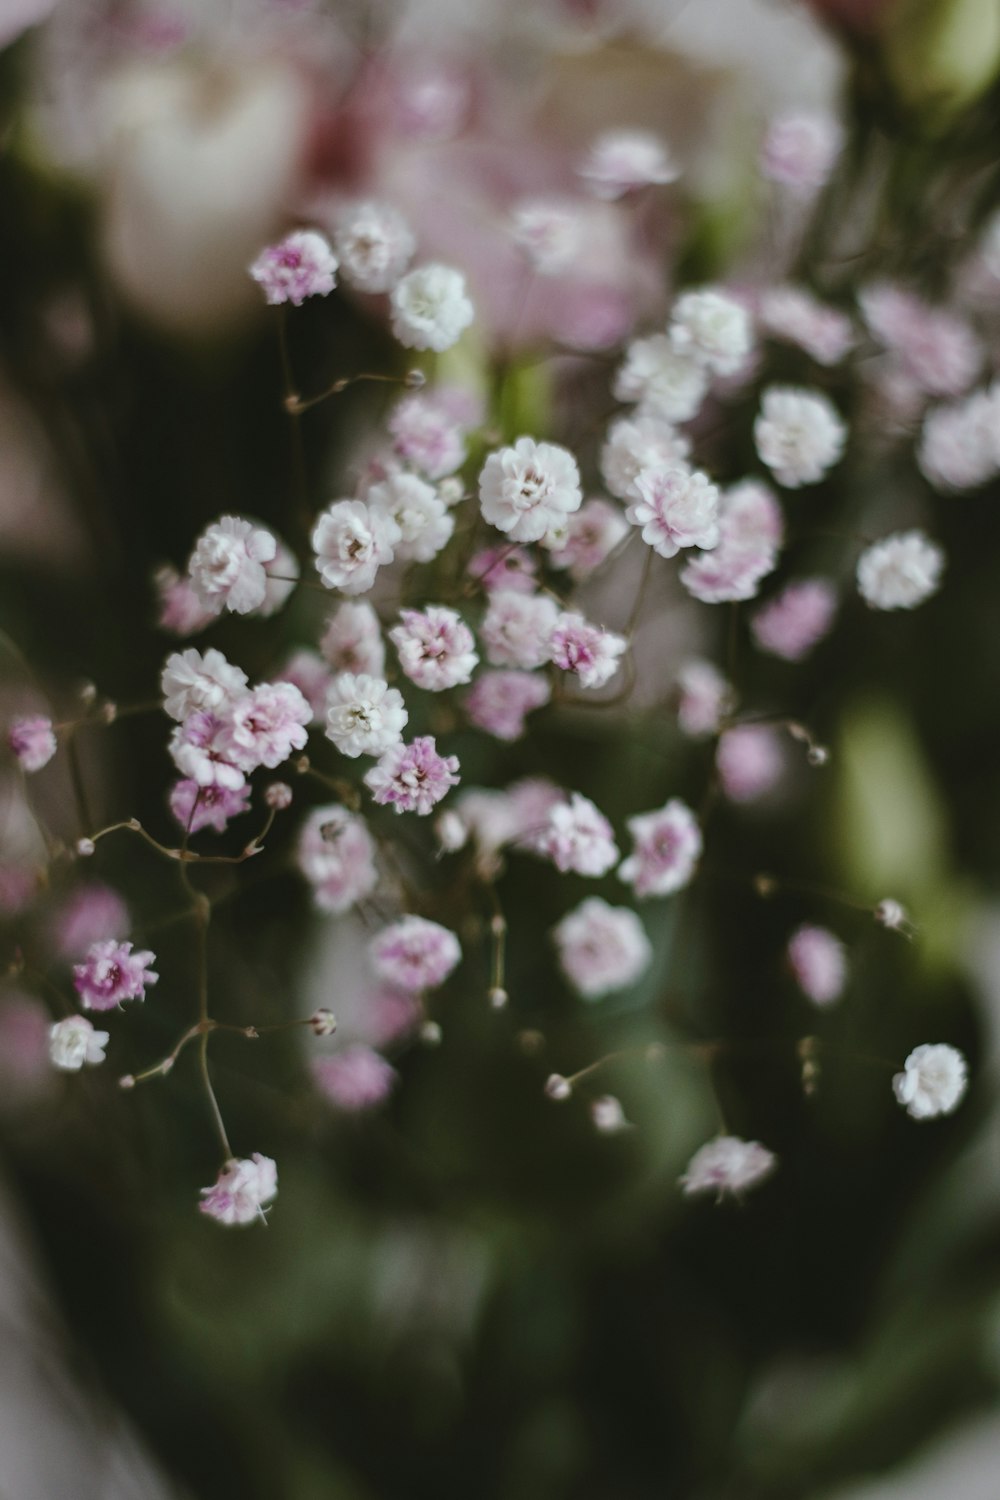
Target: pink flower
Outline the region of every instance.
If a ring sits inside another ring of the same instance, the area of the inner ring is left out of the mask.
[[[327,706],[327,697],[334,678],[324,658],[316,652],[301,648],[291,654],[277,676],[277,681],[290,683],[296,687],[308,703],[311,710],[311,724],[323,722]]]
[[[619,669],[619,659],[626,650],[629,642],[624,637],[590,624],[580,614],[562,613],[556,622],[550,642],[551,661],[560,669],[577,676],[583,688],[599,688],[608,682]]]
[[[551,552],[551,562],[554,567],[567,568],[575,581],[582,581],[591,575],[608,557],[629,532],[628,524],[619,509],[607,501],[595,498],[586,501],[578,512],[568,518],[565,536],[559,546]]]
[[[1000,469],[1000,385],[994,382],[988,389],[976,391],[962,400],[943,404],[931,410],[925,417],[917,453],[919,467],[927,479],[938,489],[961,491],[976,488],[995,477]]]
[[[737,1196],[762,1183],[773,1173],[778,1163],[774,1154],[758,1142],[749,1142],[736,1137],[722,1136],[708,1143],[697,1151],[689,1163],[685,1175],[680,1179],[685,1195],[714,1192],[719,1200],[727,1193]]]
[[[631,885],[637,897],[660,896],[674,893],[689,884],[704,846],[701,831],[693,811],[679,799],[672,798],[659,810],[629,818],[627,826],[633,839],[633,853],[620,865],[619,877]]]
[[[201,787],[192,779],[182,779],[175,784],[170,793],[169,802],[171,811],[182,828],[193,835],[208,826],[221,833],[226,829],[229,819],[249,811],[251,788],[245,785],[235,790],[217,785]]]
[[[394,409],[388,424],[396,454],[433,481],[454,473],[463,465],[467,454],[463,426],[452,414],[445,393],[435,391],[405,396]]]
[[[683,733],[693,738],[707,737],[718,732],[723,717],[732,698],[732,687],[712,663],[694,658],[683,665],[678,675],[680,698],[678,709],[678,721]]]
[[[371,588],[380,567],[393,561],[395,547],[401,539],[400,529],[388,513],[359,501],[342,500],[333,503],[319,517],[312,534],[312,545],[316,554],[316,565],[325,586],[353,595],[366,592]]]
[[[344,601],[328,619],[320,647],[322,654],[335,673],[348,672],[382,678],[385,674],[385,649],[378,617],[372,606],[366,602]]]
[[[643,540],[661,556],[669,558],[685,547],[714,548],[719,541],[718,510],[719,491],[704,474],[681,465],[665,464],[641,471],[635,482],[638,499],[627,508],[626,515],[632,524],[641,528]]]
[[[584,998],[593,999],[626,988],[635,982],[648,966],[652,955],[652,949],[641,921],[631,908],[612,906],[600,898],[591,896],[559,922],[553,933],[559,952],[560,965],[572,985]]]
[[[793,935],[788,944],[787,953],[789,963],[796,980],[805,995],[815,1004],[822,1007],[831,1004],[841,996],[845,985],[847,970],[844,946],[828,929],[804,924]]]
[[[797,197],[807,198],[816,193],[827,181],[842,150],[843,133],[837,121],[829,115],[802,111],[793,111],[774,117],[770,123],[761,151],[760,171],[765,178],[785,186]]]
[[[858,296],[865,321],[874,337],[897,358],[909,379],[928,395],[954,398],[964,393],[974,381],[982,363],[983,351],[979,340],[967,322],[947,308],[936,307],[905,287],[886,280],[869,283]]]
[[[192,647],[182,652],[175,652],[168,657],[161,674],[161,688],[164,698],[164,710],[173,720],[182,721],[193,711],[201,709],[218,715],[246,690],[247,676],[240,668],[230,664],[222,653],[213,647],[202,653]]]
[[[487,612],[480,627],[480,636],[490,663],[496,666],[518,667],[528,670],[544,665],[549,659],[551,637],[559,615],[558,605],[546,595],[530,595],[504,588],[491,594]]]
[[[145,986],[155,984],[159,976],[147,967],[156,959],[151,951],[143,950],[134,952],[132,943],[109,939],[92,944],[83,962],[74,966],[74,984],[84,1008],[91,1010],[109,1010],[126,1000],[145,999]]]
[[[725,731],[719,741],[716,754],[716,764],[724,794],[734,803],[747,803],[763,797],[777,786],[785,772],[786,760],[778,733],[771,726],[746,723]]]
[[[641,415],[634,417],[620,417],[608,429],[607,439],[601,453],[601,471],[609,491],[619,499],[636,501],[641,497],[634,484],[642,470],[671,465],[684,465],[690,451],[690,441],[678,433],[671,423],[656,415]]]
[[[472,632],[455,611],[447,607],[431,605],[422,611],[402,609],[400,616],[402,623],[388,632],[397,650],[401,667],[406,676],[419,687],[436,692],[469,682],[479,660]]]
[[[823,304],[803,289],[791,286],[779,286],[764,292],[759,305],[759,319],[763,327],[772,337],[796,345],[823,366],[833,366],[845,358],[856,342],[854,328],[850,318],[836,309]]]
[[[167,564],[155,570],[153,581],[159,604],[158,627],[166,632],[182,637],[200,632],[216,618],[216,610],[205,608],[189,579],[179,574],[176,569]]]
[[[348,1046],[326,1057],[314,1060],[311,1065],[313,1078],[323,1095],[338,1108],[349,1113],[361,1112],[374,1107],[386,1100],[398,1081],[398,1074],[382,1055],[369,1046],[360,1043]]]
[[[513,207],[510,229],[513,240],[539,276],[556,276],[568,271],[580,249],[583,227],[580,205],[572,201],[548,197],[523,199]]]
[[[379,883],[375,862],[375,844],[362,818],[338,804],[313,809],[302,828],[297,845],[297,860],[299,868],[311,886],[315,904],[322,910],[335,914],[342,913],[370,894]]]
[[[461,960],[461,949],[457,938],[453,932],[437,923],[414,915],[407,915],[381,931],[370,943],[369,951],[375,971],[380,978],[406,992],[416,993],[437,988],[443,984]]]
[[[533,595],[536,587],[535,574],[537,570],[537,563],[533,555],[524,548],[507,544],[482,550],[473,555],[466,570],[470,579],[477,580],[488,594],[500,591]]]
[[[528,713],[548,703],[551,693],[548,681],[540,675],[525,672],[500,670],[483,672],[465,696],[465,707],[470,720],[478,727],[497,738],[508,742],[518,740],[525,732],[525,720]]]
[[[57,743],[51,720],[41,715],[17,717],[11,722],[8,734],[8,746],[26,773],[34,773],[46,766],[56,753]]]
[[[394,805],[398,813],[414,811],[420,815],[428,815],[451,788],[459,783],[459,762],[456,756],[441,757],[437,752],[434,738],[430,736],[417,738],[408,745],[391,746],[363,779],[379,805]]]
[[[578,509],[581,503],[580,476],[575,458],[568,450],[555,444],[536,441],[529,437],[520,437],[514,445],[489,455],[480,474],[479,485],[480,503],[484,519],[518,543],[539,541],[562,524],[569,513]]]
[[[781,509],[772,491],[759,481],[748,480],[734,486],[721,497],[719,509],[719,543],[714,549],[689,561],[680,574],[680,581],[692,596],[706,603],[734,602],[755,597],[763,578],[774,569],[783,536],[783,519]]]
[[[654,134],[640,130],[614,129],[605,132],[596,138],[578,170],[596,197],[614,200],[645,186],[668,184],[677,179],[681,172],[663,142]]]
[[[751,620],[751,630],[758,646],[763,650],[788,661],[800,661],[829,633],[836,612],[837,596],[833,585],[822,579],[808,579],[789,584],[780,594],[757,611]]]
[[[242,518],[225,515],[206,529],[196,543],[188,567],[191,584],[201,604],[218,615],[224,608],[242,615],[259,609],[266,599],[268,580],[265,564],[274,560],[278,546],[276,538],[268,531]]]
[[[246,1225],[265,1218],[264,1209],[277,1195],[277,1175],[275,1161],[255,1152],[250,1159],[233,1159],[225,1163],[214,1186],[201,1190],[202,1200],[199,1206],[202,1212],[229,1227]]]
[[[286,760],[293,751],[303,749],[308,739],[306,726],[313,715],[310,706],[297,687],[287,682],[260,684],[235,701],[225,718],[221,743],[230,760],[246,773],[263,766],[273,769]]]
[[[290,302],[297,307],[309,296],[326,296],[335,286],[338,261],[326,239],[316,231],[295,231],[279,243],[265,248],[250,268],[250,274],[263,289],[268,303],[274,305]]]
[[[60,956],[68,960],[81,959],[93,943],[112,938],[120,940],[128,934],[131,924],[128,908],[119,893],[107,885],[95,881],[79,885],[69,896],[57,913],[53,927],[53,940]]]
[[[233,763],[227,739],[228,726],[222,718],[202,710],[195,710],[173,732],[168,748],[175,765],[183,777],[194,780],[200,787],[217,786],[235,791],[243,786],[245,779],[243,771]]]
[[[525,841],[535,852],[551,860],[560,871],[595,877],[605,874],[619,858],[610,822],[590,800],[577,793],[572,793],[569,801],[561,801],[550,807],[544,824],[532,834],[526,836]]]

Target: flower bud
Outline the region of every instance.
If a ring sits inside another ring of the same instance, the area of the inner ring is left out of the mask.
[[[292,788],[286,783],[282,782],[272,782],[265,790],[265,802],[270,809],[283,810],[290,806],[293,798]]]
[[[327,1008],[319,1008],[310,1018],[309,1023],[314,1034],[319,1037],[325,1037],[333,1034],[337,1026],[337,1021],[332,1011]]]
[[[571,1097],[572,1089],[570,1082],[563,1075],[553,1074],[546,1080],[544,1090],[546,1097],[559,1103]]]

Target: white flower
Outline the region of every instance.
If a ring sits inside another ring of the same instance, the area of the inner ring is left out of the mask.
[[[631,1127],[625,1114],[619,1099],[612,1095],[603,1095],[593,1100],[589,1107],[590,1115],[596,1130],[603,1134],[614,1134]]]
[[[387,684],[383,679],[363,674],[341,673],[335,679],[329,691],[326,735],[344,755],[353,758],[363,755],[381,756],[391,745],[399,742],[408,717],[401,693]]]
[[[737,1196],[764,1181],[771,1175],[778,1163],[774,1154],[760,1143],[729,1136],[722,1136],[706,1144],[697,1151],[689,1163],[685,1175],[680,1179],[685,1195],[714,1191],[719,1199],[727,1192]]]
[[[640,527],[643,540],[664,558],[671,558],[683,547],[714,548],[719,540],[719,491],[702,472],[689,470],[686,465],[666,464],[641,471],[635,482],[638,499],[626,509],[627,520]]]
[[[182,722],[193,710],[200,709],[217,714],[247,687],[247,675],[239,668],[230,664],[221,651],[211,647],[202,654],[194,648],[169,655],[161,675],[161,689],[164,695],[164,708],[169,717]]]
[[[433,487],[415,475],[407,473],[397,473],[370,487],[366,503],[391,518],[399,530],[401,539],[395,546],[395,556],[401,559],[429,562],[444,548],[454,532],[454,519]]]
[[[599,897],[588,898],[561,920],[552,933],[559,951],[560,965],[572,985],[584,998],[593,999],[629,987],[647,968],[652,956],[652,949],[644,927],[636,913],[630,907],[614,907]]]
[[[708,388],[707,372],[692,359],[677,352],[667,334],[658,334],[635,340],[627,346],[624,362],[615,375],[612,394],[620,401],[639,403],[643,413],[658,416],[672,422],[682,422],[693,418],[700,408]]]
[[[96,1030],[87,1018],[76,1014],[52,1025],[49,1030],[49,1055],[54,1066],[61,1071],[77,1072],[85,1065],[92,1066],[104,1062],[105,1048],[109,1040],[109,1032]]]
[[[222,1167],[215,1185],[201,1190],[202,1201],[199,1206],[202,1212],[227,1226],[240,1226],[264,1219],[263,1209],[277,1195],[277,1175],[275,1161],[258,1153],[254,1153],[251,1159],[231,1159]]]
[[[926,415],[917,454],[918,464],[925,476],[938,488],[960,490],[976,488],[995,476],[1000,466],[1000,382],[989,388],[975,392],[965,399],[936,407]]]
[[[867,604],[874,609],[887,610],[916,607],[933,595],[939,587],[945,559],[943,551],[919,530],[894,534],[868,548],[860,557],[857,568],[858,589]]]
[[[753,343],[751,321],[746,309],[733,299],[709,287],[686,293],[679,298],[672,311],[669,332],[672,345],[679,354],[689,357],[715,374],[726,375],[735,373],[745,362],[751,351]]]
[[[609,200],[618,199],[630,191],[649,185],[662,185],[677,180],[681,170],[672,159],[665,145],[656,135],[640,130],[616,129],[604,132],[594,142],[578,170],[596,197]]]
[[[600,461],[602,475],[611,494],[622,500],[635,500],[639,498],[635,482],[641,470],[663,464],[685,463],[690,451],[690,444],[669,422],[655,415],[639,415],[633,418],[623,417],[613,422],[609,428]]]
[[[515,205],[512,216],[511,232],[514,240],[540,276],[558,275],[569,268],[581,245],[581,217],[578,205],[553,199],[538,198],[525,200]]]
[[[842,456],[848,430],[832,403],[821,392],[802,388],[771,386],[764,392],[761,410],[753,426],[758,455],[784,487],[795,488],[818,481]]]
[[[897,1100],[914,1119],[923,1120],[954,1112],[966,1092],[967,1084],[967,1063],[961,1052],[947,1044],[923,1044],[914,1049],[906,1059],[903,1071],[893,1077],[893,1089]]]
[[[361,291],[372,293],[386,292],[394,287],[405,270],[415,250],[415,239],[404,217],[391,206],[375,202],[363,202],[347,207],[339,217],[334,242],[343,278]]]
[[[562,522],[567,514],[578,509],[582,499],[579,471],[573,455],[563,447],[549,443],[539,443],[529,437],[520,437],[513,446],[504,448],[488,457],[480,474],[479,490],[482,513],[485,520],[507,534],[515,542],[538,542]]]
[[[392,328],[394,334],[404,346],[420,350],[429,349],[440,352],[455,344],[463,332],[474,320],[474,308],[466,294],[464,277],[459,271],[440,264],[430,264],[411,271],[398,282],[391,294]]]
[[[316,565],[325,586],[351,594],[363,593],[372,587],[379,567],[392,561],[401,533],[391,516],[360,501],[343,500],[333,503],[319,518],[312,534],[312,545],[317,555]]]
[[[268,578],[264,565],[276,557],[277,541],[271,533],[242,518],[226,516],[209,526],[198,540],[189,562],[189,576],[200,602],[216,614],[225,608],[240,614],[248,613],[260,607],[266,598]]]

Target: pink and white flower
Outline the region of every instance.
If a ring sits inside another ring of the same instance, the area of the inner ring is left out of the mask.
[[[802,659],[829,633],[836,613],[837,595],[834,586],[825,579],[807,579],[788,584],[782,592],[756,612],[749,623],[758,648],[785,660],[796,662]]]
[[[627,826],[633,840],[633,852],[619,867],[619,878],[631,885],[638,898],[672,894],[686,886],[693,877],[703,846],[702,834],[695,815],[683,801],[672,797],[661,809],[629,818]]]
[[[161,690],[164,696],[164,710],[173,720],[182,721],[194,710],[202,710],[219,715],[247,689],[247,676],[241,669],[229,663],[221,651],[211,647],[203,653],[193,648],[168,656],[161,674]]]
[[[820,1008],[834,1003],[843,993],[847,976],[846,954],[843,943],[827,929],[805,923],[796,930],[789,941],[787,951],[788,962],[796,981],[806,997]]]
[[[553,932],[563,972],[579,994],[589,1000],[630,987],[645,971],[651,961],[652,949],[644,927],[634,911],[627,907],[614,907],[599,897],[586,899],[557,925]]]
[[[251,790],[247,784],[235,789],[216,784],[201,786],[193,779],[183,779],[174,784],[169,796],[170,810],[182,829],[192,835],[208,827],[224,833],[230,819],[249,810]]]
[[[921,391],[931,396],[954,397],[962,395],[974,381],[982,365],[983,351],[979,340],[967,322],[949,309],[934,306],[909,289],[887,280],[869,283],[859,295],[859,303],[869,331],[894,357],[905,376]]]
[[[578,466],[572,454],[561,446],[522,436],[511,446],[489,455],[480,474],[479,491],[482,514],[486,521],[518,542],[536,542],[560,526],[568,515],[579,508],[582,498]]]
[[[315,808],[309,815],[300,833],[297,848],[297,864],[310,885],[316,906],[329,913],[341,914],[372,893],[378,884],[378,875],[375,864],[375,844],[362,818],[337,804]]]
[[[395,548],[401,540],[401,532],[392,517],[385,512],[362,501],[343,500],[332,503],[320,516],[312,534],[312,545],[316,555],[316,565],[324,585],[352,595],[367,592],[372,586],[380,567],[392,562]]]
[[[945,559],[942,549],[918,530],[890,535],[862,552],[857,565],[857,581],[859,592],[870,608],[881,610],[910,609],[917,607],[935,594],[940,586]]]
[[[334,672],[348,672],[383,677],[385,672],[385,648],[378,615],[368,602],[344,601],[329,618],[320,645],[321,653]]]
[[[432,391],[408,395],[399,402],[390,417],[388,425],[395,452],[430,480],[439,480],[456,472],[464,463],[467,451],[462,423],[456,419],[444,392]]]
[[[479,659],[472,632],[456,611],[444,606],[432,605],[421,611],[405,609],[400,612],[401,624],[389,630],[389,636],[397,650],[400,665],[406,676],[418,686],[428,691],[438,692],[469,682]]]
[[[272,1159],[255,1152],[250,1159],[233,1159],[225,1163],[214,1186],[201,1190],[202,1200],[199,1205],[200,1211],[227,1227],[242,1226],[265,1220],[264,1208],[277,1196],[277,1176],[276,1163]]]
[[[474,683],[464,698],[465,709],[472,723],[498,739],[509,742],[519,739],[524,734],[526,715],[549,702],[551,690],[547,679],[539,674],[512,670],[485,671]]]
[[[930,411],[925,418],[917,451],[918,464],[925,477],[939,489],[959,491],[977,488],[1000,473],[1000,383],[996,382],[987,389],[976,391],[964,399],[939,406]]]
[[[203,710],[195,710],[173,731],[168,748],[174,764],[183,777],[195,781],[199,787],[218,787],[237,792],[244,784],[244,772],[233,761],[228,739],[228,724],[224,719]]]
[[[732,801],[741,804],[752,802],[768,794],[778,786],[784,776],[787,766],[784,743],[775,729],[767,724],[743,724],[726,730],[720,738],[716,752],[716,766],[724,795]]]
[[[713,1192],[719,1201],[728,1193],[736,1197],[761,1184],[772,1175],[777,1165],[777,1157],[759,1142],[728,1136],[721,1136],[701,1147],[692,1158],[680,1181],[686,1196]]]
[[[325,716],[327,699],[333,676],[324,658],[316,652],[306,649],[298,649],[291,654],[277,675],[277,681],[290,683],[296,687],[309,704],[311,711],[311,723],[316,724],[322,722]]]
[[[686,465],[664,465],[642,471],[634,483],[639,498],[627,507],[626,515],[632,525],[640,527],[643,540],[665,559],[675,556],[680,549],[694,546],[705,549],[715,548],[719,540],[718,511],[719,491],[703,472],[689,470]]]
[[[539,276],[558,276],[570,268],[582,245],[583,222],[579,204],[554,198],[530,198],[515,204],[511,216],[511,236]]]
[[[534,594],[536,587],[537,562],[534,555],[523,547],[508,544],[484,549],[474,554],[466,569],[469,578],[478,582],[487,595],[502,591],[525,594]]]
[[[760,300],[758,316],[761,325],[771,337],[795,345],[811,356],[817,363],[829,367],[840,363],[855,345],[856,339],[853,323],[847,315],[821,302],[804,289],[793,286],[780,286],[765,291]]]
[[[690,452],[690,441],[676,431],[670,422],[656,415],[638,415],[634,417],[620,417],[611,424],[601,454],[601,471],[610,493],[622,500],[636,500],[640,498],[635,482],[642,470],[670,465],[685,465]]]
[[[669,337],[675,350],[716,375],[733,375],[747,362],[753,347],[752,324],[747,310],[741,303],[712,287],[706,287],[684,293],[673,306],[669,327]]]
[[[157,624],[160,629],[179,637],[186,637],[204,630],[216,617],[216,611],[205,607],[189,578],[182,576],[173,566],[163,565],[154,572],[153,581],[159,606]]]
[[[368,947],[373,966],[379,978],[409,993],[418,993],[438,988],[443,984],[460,962],[462,954],[458,938],[451,930],[435,922],[413,915],[406,915],[377,934]]]
[[[262,288],[269,304],[276,305],[288,302],[297,307],[310,296],[326,296],[335,286],[338,261],[324,236],[313,230],[295,231],[279,243],[265,248],[250,268],[250,274]]]
[[[619,670],[620,659],[628,647],[627,638],[587,622],[580,614],[565,612],[558,617],[550,641],[550,653],[553,664],[561,670],[575,675],[585,689],[598,688],[606,684]]]
[[[680,573],[680,581],[692,596],[706,603],[735,602],[755,597],[762,579],[775,568],[783,536],[783,518],[780,506],[772,491],[759,481],[748,480],[735,485],[720,496],[718,516],[720,539],[715,549],[692,558]]]
[[[366,755],[381,756],[390,746],[400,742],[408,717],[401,693],[388,685],[384,679],[362,674],[341,673],[335,678],[329,692],[326,734],[341,753],[351,758]]]
[[[387,1099],[398,1081],[399,1074],[381,1054],[368,1045],[355,1042],[328,1056],[314,1060],[311,1064],[311,1073],[318,1088],[327,1100],[345,1113],[360,1113],[377,1106]]]
[[[368,201],[348,205],[338,216],[334,241],[340,272],[346,282],[365,293],[382,293],[393,290],[413,256],[416,246],[414,235],[402,214],[388,204]]]
[[[496,666],[516,667],[529,670],[542,666],[549,660],[550,641],[560,612],[557,604],[548,595],[532,595],[501,588],[491,595],[488,609],[480,628],[480,636],[490,663]]]
[[[802,111],[790,111],[772,118],[763,143],[759,165],[762,176],[787,188],[797,197],[808,198],[818,192],[829,178],[843,147],[843,131],[838,122],[830,114]]]
[[[226,609],[242,615],[258,609],[265,603],[268,584],[266,565],[275,559],[278,548],[277,540],[270,532],[241,517],[225,516],[206,529],[196,543],[188,565],[191,584],[201,603],[216,614]]]
[[[51,719],[40,715],[17,717],[11,721],[8,731],[8,745],[24,772],[32,774],[40,770],[51,761],[57,751],[57,743]]]
[[[417,738],[408,745],[395,745],[385,752],[376,765],[363,777],[377,804],[394,806],[397,813],[414,812],[422,816],[429,815],[451,788],[459,783],[459,761],[455,755],[443,757],[437,752],[435,739],[429,735]]]
[[[452,536],[454,529],[454,519],[434,488],[415,474],[399,473],[369,487],[367,499],[369,506],[392,519],[399,532],[399,539],[393,547],[396,559],[429,562],[440,553]]]
[[[262,683],[232,702],[224,717],[220,746],[228,759],[246,773],[263,766],[273,769],[286,760],[294,750],[304,749],[308,739],[307,727],[312,717],[312,708],[297,687],[288,682]]]
[[[577,170],[597,198],[615,200],[646,186],[670,184],[680,176],[680,170],[663,141],[653,133],[632,129],[612,129],[601,134],[594,141]]]
[[[583,581],[599,568],[629,533],[629,526],[620,510],[610,502],[597,498],[586,500],[580,510],[567,519],[565,536],[559,547],[550,553],[551,566],[567,569],[574,581]]]
[[[684,664],[678,674],[679,701],[678,706],[678,721],[682,732],[692,738],[704,738],[718,733],[723,719],[733,700],[733,691],[728,681],[710,661],[693,659]]]
[[[115,889],[98,881],[90,881],[76,887],[56,913],[51,931],[56,950],[62,959],[80,960],[93,943],[110,938],[123,939],[131,930],[131,920],[127,904]]]
[[[706,370],[691,358],[678,352],[667,334],[658,334],[633,340],[626,348],[624,362],[615,375],[612,390],[617,400],[638,404],[641,416],[653,416],[671,423],[688,421],[697,414],[707,393],[709,380]]]
[[[848,430],[829,398],[820,391],[795,387],[772,386],[764,390],[760,412],[754,423],[754,434],[758,455],[783,486],[793,488],[818,482],[842,457]]]
[[[525,843],[536,853],[551,860],[560,871],[595,877],[605,874],[616,862],[619,856],[610,822],[591,801],[578,793],[572,793],[568,801],[562,800],[549,807],[544,823],[532,833],[525,836]]]
[[[85,1009],[98,1011],[111,1010],[126,1000],[144,999],[146,987],[156,983],[159,976],[148,967],[156,958],[149,950],[133,951],[133,944],[110,939],[93,943],[82,963],[74,965],[74,985]]]

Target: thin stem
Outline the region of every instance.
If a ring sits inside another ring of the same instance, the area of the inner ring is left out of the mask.
[[[93,825],[94,821],[92,817],[75,735],[75,729],[71,729],[66,737],[69,768],[79,826],[82,833]]]

